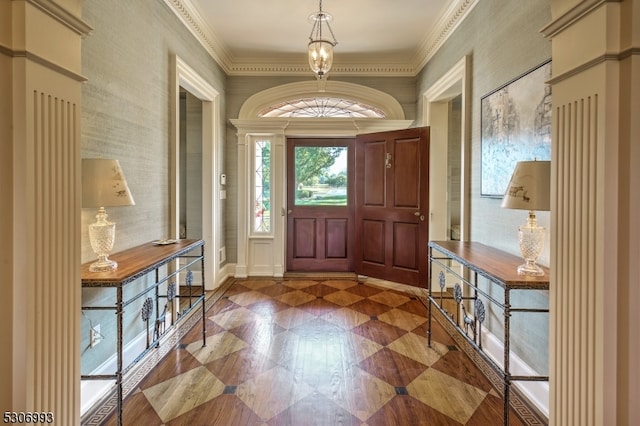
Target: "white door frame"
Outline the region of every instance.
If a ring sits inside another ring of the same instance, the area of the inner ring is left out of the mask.
[[[291,137],[354,137],[358,134],[408,128],[414,121],[405,119],[401,103],[388,94],[373,88],[352,83],[327,80],[320,87],[316,81],[296,82],[267,89],[248,98],[240,109],[239,118],[229,120],[237,129],[238,186],[237,235],[237,260],[234,276],[241,278],[253,275],[283,277],[286,261],[286,138]],[[319,96],[356,100],[386,112],[386,119],[371,118],[359,119],[345,118],[259,118],[259,112],[271,106],[288,100]],[[273,145],[272,157],[272,219],[273,235],[256,235],[251,233],[252,213],[250,196],[251,192],[250,164],[251,145],[258,138],[269,139]]]
[[[470,217],[470,146],[471,100],[470,85],[470,56],[464,56],[452,68],[427,90],[423,94],[423,124],[430,127],[431,135],[430,143],[431,149],[430,158],[437,161],[430,161],[430,217],[429,240],[449,240],[448,217],[448,202],[447,185],[442,185],[448,178],[447,160],[449,101],[461,94],[462,101],[461,113],[461,161],[460,192],[461,196],[460,227],[460,238],[463,242],[469,239]]]
[[[245,278],[253,275],[282,277],[285,271],[286,249],[286,138],[291,137],[355,137],[356,134],[408,128],[411,124],[412,120],[360,119],[304,119],[262,118],[249,120],[235,119],[229,120],[237,128],[238,148],[238,192],[237,261],[234,275],[238,278]],[[251,144],[257,137],[270,140],[273,145],[272,206],[273,234],[269,236],[259,236],[251,234],[252,213],[250,196],[251,192],[250,163]]]
[[[237,260],[234,276],[241,278],[253,275],[262,275],[280,277],[285,273],[286,245],[286,137],[355,137],[355,134],[407,128],[413,121],[404,119],[404,112],[399,102],[388,94],[373,88],[351,83],[328,80],[319,85],[316,81],[296,82],[275,87],[256,93],[246,100],[239,112],[239,118],[230,120],[237,129],[238,152],[237,185]],[[260,111],[284,101],[306,97],[320,96],[356,100],[386,112],[386,119],[318,118],[259,118]],[[255,235],[250,231],[253,218],[250,196],[251,192],[250,160],[251,145],[258,138],[269,139],[273,145],[272,157],[272,201],[271,208],[273,231],[272,235]]]
[[[179,202],[180,196],[179,179],[180,173],[179,150],[180,139],[179,132],[180,114],[179,101],[180,86],[184,88],[196,97],[202,101],[202,226],[203,238],[205,242],[205,263],[204,270],[207,275],[205,280],[205,289],[210,290],[215,288],[220,284],[217,280],[219,276],[219,244],[218,237],[221,232],[221,219],[219,200],[214,194],[218,194],[218,182],[219,160],[218,156],[221,124],[219,123],[220,93],[179,57],[175,55],[173,69],[171,114],[173,118],[171,124],[170,174],[171,178],[170,191],[170,238],[179,238]]]

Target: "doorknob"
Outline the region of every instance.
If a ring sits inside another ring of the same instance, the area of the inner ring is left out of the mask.
[[[291,214],[292,212],[292,210],[287,210],[287,214]]]
[[[419,217],[421,221],[424,221],[425,217],[426,216],[422,215],[418,210],[418,212],[414,212],[414,216]]]

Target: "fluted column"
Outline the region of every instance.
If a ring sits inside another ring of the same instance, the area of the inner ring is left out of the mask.
[[[637,302],[640,298],[640,279],[638,274],[640,227],[637,220],[640,203],[640,173],[636,164],[640,158],[640,80],[640,0],[607,1],[603,0],[552,0],[552,21],[542,32],[552,41],[553,77],[551,81],[553,97],[552,198],[551,252],[550,421],[551,425],[634,425],[640,418],[639,390],[640,330],[636,318]]]
[[[57,424],[79,424],[79,360],[80,288],[79,272],[80,256],[80,200],[79,191],[81,82],[81,38],[91,29],[79,18],[83,1],[19,0],[1,0],[0,7],[3,23],[10,22],[9,29],[0,30],[0,68],[4,79],[0,101],[3,118],[0,164],[2,171],[4,205],[0,219],[3,238],[0,255],[4,280],[2,285],[4,301],[0,316],[4,344],[0,350],[0,375],[3,381],[1,399],[3,411],[30,412],[51,412]]]

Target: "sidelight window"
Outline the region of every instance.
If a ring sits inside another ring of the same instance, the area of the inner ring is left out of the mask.
[[[271,198],[271,181],[272,173],[271,140],[255,140],[254,144],[253,181],[254,181],[253,190],[253,233],[269,233],[272,231]]]

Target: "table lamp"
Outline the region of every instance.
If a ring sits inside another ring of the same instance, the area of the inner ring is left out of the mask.
[[[535,211],[550,211],[550,161],[521,161],[517,163],[506,190],[501,206],[503,208],[529,210],[529,216],[526,224],[519,227],[519,243],[521,252],[526,262],[517,268],[518,275],[543,276],[544,272],[536,263],[544,245],[546,231],[544,227],[538,226]]]
[[[82,159],[82,208],[98,208],[95,223],[89,225],[89,236],[91,247],[99,259],[90,265],[89,270],[93,272],[103,272],[117,269],[117,262],[107,258],[112,251],[115,239],[115,223],[107,220],[106,207],[136,205],[129,189],[118,160],[110,159]]]

